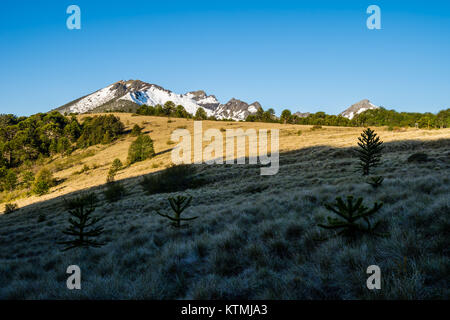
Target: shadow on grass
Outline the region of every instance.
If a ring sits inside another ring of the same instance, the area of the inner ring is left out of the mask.
[[[269,188],[264,180],[270,178],[272,182],[276,182],[278,175],[283,176],[283,166],[294,164],[306,160],[318,163],[322,160],[331,160],[348,159],[357,164],[357,159],[355,153],[355,147],[339,148],[321,145],[303,148],[287,152],[280,152],[280,169],[278,174],[273,176],[261,176],[262,187],[251,187],[241,192],[248,193],[256,193]],[[427,165],[440,163],[450,167],[450,139],[439,139],[437,140],[402,140],[383,143],[385,147],[383,152],[386,154],[393,153],[397,156],[404,154],[405,160],[405,165],[423,165],[418,163],[408,163],[407,158],[411,155],[417,152],[425,152],[439,149],[438,156],[429,157]],[[234,166],[247,167],[250,169],[255,169],[255,174],[259,175],[259,168],[264,166],[259,164],[253,165],[248,164],[248,157],[245,165],[232,165],[228,164],[218,165],[217,164],[211,165],[202,164],[198,165],[185,165],[194,169],[188,170],[192,175],[197,177],[202,176],[198,180],[202,182],[197,184],[186,184],[185,188],[175,188],[171,191],[170,187],[166,187],[160,192],[152,189],[152,193],[168,193],[186,190],[190,188],[196,188],[205,187],[211,183],[225,183],[230,178],[236,178],[236,173],[225,174],[218,174],[219,179],[208,180],[208,174],[211,174],[218,169],[229,168]],[[36,202],[27,206],[20,208],[12,214],[6,215],[0,214],[0,219],[14,219],[15,216],[22,216],[32,214],[37,216],[39,213],[38,208],[46,209],[51,208],[55,210],[63,209],[63,198],[69,198],[75,197],[85,193],[93,193],[100,194],[106,189],[106,184],[72,192],[50,199]],[[120,180],[123,185],[140,185],[141,192],[145,194],[146,190],[142,186],[142,181],[156,181],[155,176],[162,175],[171,168],[144,175]],[[160,155],[172,151],[171,148],[155,154]],[[65,189],[67,187],[59,187],[57,190]],[[58,186],[64,181],[58,181]],[[176,179],[172,182],[176,184]]]

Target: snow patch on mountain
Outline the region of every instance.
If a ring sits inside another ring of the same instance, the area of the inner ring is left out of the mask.
[[[129,100],[139,105],[144,105],[155,106],[159,104],[164,105],[168,101],[172,101],[176,105],[182,105],[186,111],[194,115],[200,106],[198,103],[190,97],[186,95],[181,95],[174,93],[170,91],[161,89],[155,86],[149,86],[151,87],[142,90],[129,92],[118,100]],[[205,110],[208,116],[213,115],[213,111],[205,108]]]
[[[74,103],[70,108],[71,112],[83,113],[91,110],[93,105],[98,106],[106,103],[115,98],[115,90],[112,89],[113,85],[112,85],[97,91],[92,94],[85,97]]]

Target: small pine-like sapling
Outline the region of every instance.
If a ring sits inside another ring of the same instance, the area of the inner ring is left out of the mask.
[[[383,236],[384,235],[375,232],[381,221],[379,221],[372,225],[369,220],[370,217],[379,211],[383,204],[375,202],[374,206],[370,209],[363,205],[363,198],[358,198],[355,203],[353,196],[348,196],[346,203],[339,197],[336,198],[335,204],[325,204],[325,207],[339,216],[338,218],[327,217],[328,225],[320,224],[318,226],[325,229],[334,230],[339,230],[338,235],[342,235],[353,238],[358,234],[371,234],[379,236]],[[358,222],[361,219],[365,221],[365,225]]]
[[[102,226],[94,226],[103,218],[92,217],[92,214],[95,210],[95,203],[96,199],[95,196],[88,195],[86,196],[81,196],[66,202],[65,203],[67,209],[70,214],[69,220],[70,226],[63,231],[63,233],[74,238],[70,240],[58,242],[58,243],[66,246],[62,251],[66,251],[78,247],[102,247],[106,242],[100,242],[93,239],[102,234],[104,229]]]
[[[169,197],[168,200],[173,211],[174,211],[175,215],[174,217],[164,214],[160,213],[157,209],[156,212],[157,214],[168,219],[172,221],[174,226],[178,228],[182,227],[181,226],[181,222],[184,221],[188,221],[193,220],[199,218],[197,217],[185,218],[181,218],[181,215],[184,210],[189,206],[192,200],[192,196],[188,197],[182,196],[178,196],[176,197]]]
[[[384,180],[385,179],[381,176],[374,176],[376,177],[372,177],[366,182],[370,185],[375,189],[376,189],[381,186]]]
[[[376,166],[380,163],[381,156],[381,152],[383,148],[383,143],[374,131],[368,128],[362,132],[361,137],[358,138],[359,142],[358,143],[359,148],[356,151],[360,160],[359,167],[362,171],[362,175],[366,176],[370,174],[370,169]]]

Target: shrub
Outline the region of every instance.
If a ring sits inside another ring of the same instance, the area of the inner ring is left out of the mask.
[[[54,186],[55,182],[52,174],[49,169],[44,168],[39,171],[37,175],[34,183],[32,192],[40,196],[41,196],[49,192],[50,188]]]
[[[429,159],[427,154],[423,153],[419,152],[421,153],[415,153],[408,157],[407,161],[411,163],[412,162],[427,162]]]
[[[373,207],[369,209],[362,204],[363,200],[362,198],[358,198],[354,204],[353,196],[348,196],[346,204],[340,197],[336,198],[335,204],[326,204],[325,207],[339,216],[340,218],[327,217],[328,225],[320,224],[318,226],[325,229],[340,230],[337,235],[342,235],[353,238],[358,234],[367,233],[377,235],[382,235],[375,232],[375,229],[380,225],[380,221],[376,222],[373,227],[369,220],[370,217],[379,211],[383,204],[375,202]],[[366,225],[356,222],[361,219],[365,221]]]
[[[119,200],[124,196],[126,195],[126,193],[125,189],[122,184],[117,182],[112,182],[114,183],[108,183],[106,187],[106,189],[103,193],[106,200],[110,203],[115,202]]]
[[[15,203],[9,203],[5,205],[5,209],[4,214],[9,214],[14,212],[18,210],[18,205]]]
[[[33,172],[29,171],[25,171],[22,178],[23,183],[26,188],[30,188],[33,184],[35,179]]]
[[[67,211],[72,210],[84,205],[84,204],[88,203],[92,206],[96,206],[97,202],[98,204],[98,199],[96,194],[94,193],[88,193],[90,194],[85,194],[68,200],[64,198],[64,206]]]
[[[130,146],[128,154],[128,160],[131,165],[136,162],[143,161],[154,156],[155,152],[153,146],[153,142],[149,135],[140,135]]]
[[[314,125],[311,129],[312,131],[317,130],[318,130],[322,129],[322,125],[316,125],[318,124]]]
[[[116,158],[113,162],[110,169],[108,173],[107,179],[107,183],[110,183],[114,181],[115,176],[120,169],[121,169],[123,165],[121,161],[119,161],[121,160]]]
[[[192,166],[183,164],[181,165],[175,165],[170,167],[165,170],[158,173],[153,174],[144,177],[141,184],[148,194],[182,191],[190,188],[194,188],[204,184],[204,181],[199,179],[194,176],[195,172],[195,168]]]
[[[381,152],[383,148],[383,143],[374,131],[369,128],[366,128],[358,139],[359,141],[358,143],[359,149],[356,150],[360,160],[359,164],[359,168],[362,169],[362,175],[369,175],[371,168],[376,166],[379,164],[381,157]]]
[[[135,124],[132,129],[131,134],[133,136],[139,136],[141,134],[142,130],[142,129],[139,125]]]
[[[199,218],[197,217],[185,218],[181,218],[181,215],[184,210],[189,206],[192,200],[192,196],[188,197],[182,196],[178,196],[174,198],[169,196],[168,200],[173,211],[174,211],[175,215],[174,217],[164,214],[160,213],[157,209],[156,212],[157,214],[168,219],[172,221],[174,226],[178,228],[182,227],[181,226],[181,221],[189,221]]]
[[[102,234],[104,229],[102,226],[94,226],[103,218],[92,217],[92,213],[95,211],[96,197],[91,194],[87,195],[81,196],[65,202],[66,208],[68,208],[70,216],[69,220],[70,226],[63,231],[63,233],[74,238],[70,240],[57,242],[57,243],[67,246],[61,251],[66,251],[78,247],[99,247],[105,244],[105,242],[100,242],[91,238],[95,238]]]
[[[3,185],[3,189],[10,191],[14,190],[16,188],[17,184],[18,181],[17,176],[12,170],[8,170],[7,174],[6,175],[3,179],[4,180]]]
[[[375,176],[377,177],[371,177],[367,183],[373,187],[375,189],[376,189],[381,186],[383,181],[384,181],[384,178],[380,176]]]

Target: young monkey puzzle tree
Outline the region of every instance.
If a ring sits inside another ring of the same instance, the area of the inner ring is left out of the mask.
[[[338,218],[327,217],[328,225],[320,224],[318,226],[325,229],[340,230],[338,234],[353,238],[359,233],[366,233],[380,236],[384,235],[375,232],[381,221],[376,222],[373,226],[368,219],[380,210],[383,205],[384,204],[375,202],[373,207],[370,209],[366,207],[362,204],[363,200],[362,198],[358,198],[355,203],[353,196],[348,196],[346,203],[339,197],[336,198],[336,204],[325,204],[325,207],[340,217],[340,219]],[[366,226],[357,222],[361,219],[365,221]]]
[[[357,153],[360,160],[359,166],[362,170],[362,174],[365,176],[370,174],[370,168],[371,168],[379,164],[381,157],[381,152],[383,148],[383,143],[374,131],[369,128],[366,128],[358,139],[359,140],[358,145],[360,148],[356,150]]]
[[[181,213],[190,205],[192,198],[192,196],[189,197],[181,196],[174,197],[176,198],[170,197],[168,199],[171,207],[175,214],[174,218],[170,216],[165,214],[161,214],[157,209],[156,213],[161,216],[167,218],[172,221],[173,221],[174,226],[178,228],[181,227],[181,221],[188,221],[193,220],[198,218],[199,217],[185,218],[181,218]]]
[[[78,247],[98,247],[103,246],[106,242],[101,242],[91,239],[97,237],[103,233],[104,228],[100,226],[94,226],[103,218],[92,217],[92,214],[95,210],[95,205],[96,199],[95,195],[86,195],[64,202],[71,216],[69,219],[70,226],[63,231],[64,234],[74,237],[74,239],[66,241],[57,242],[58,244],[67,245],[62,251],[66,251]]]

